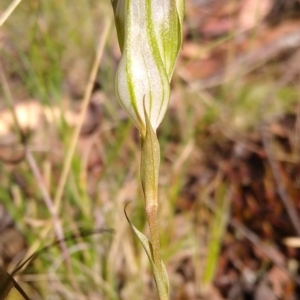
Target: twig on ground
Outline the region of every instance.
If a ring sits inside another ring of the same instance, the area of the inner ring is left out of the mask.
[[[293,225],[299,237],[300,235],[300,221],[295,208],[291,199],[290,198],[285,186],[280,175],[280,169],[278,163],[274,158],[272,154],[271,145],[271,137],[266,124],[261,126],[261,132],[262,140],[266,153],[267,158],[271,167],[272,172],[276,185],[277,190],[280,197],[290,218]]]
[[[183,70],[179,70],[178,74],[182,79],[188,83],[189,90],[192,92],[196,91],[215,87],[220,85],[225,84],[233,80],[238,77],[246,75],[250,73],[269,62],[271,60],[283,53],[293,50],[298,50],[300,45],[300,33],[299,28],[289,33],[284,35],[273,41],[261,48],[247,53],[242,54],[234,61],[230,65],[207,78],[201,81],[197,80],[189,81]],[[225,76],[226,70],[230,71]]]
[[[271,169],[276,185],[277,191],[284,205],[286,210],[297,233],[300,237],[300,220],[295,209],[293,204],[287,192],[281,177],[280,172],[279,166],[277,162],[274,158],[272,154],[271,143],[271,138],[270,133],[265,122],[262,122],[262,125],[260,127],[260,131],[264,148],[266,153],[267,158],[271,167]],[[299,68],[294,66],[293,62],[299,57],[299,53],[294,55],[293,59],[291,61],[287,66],[287,71],[278,82],[275,89],[263,100],[260,111],[261,117],[263,120],[263,115],[270,101],[272,101],[279,89],[286,85],[289,82],[294,79],[295,75],[299,73]]]
[[[298,284],[300,284],[300,277],[290,272],[284,264],[275,257],[279,257],[279,250],[274,247],[270,245],[266,246],[259,238],[255,233],[250,230],[245,226],[236,220],[232,218],[229,222],[230,227],[231,226],[246,238],[253,244],[261,250],[269,259],[271,261],[276,265],[282,269]]]
[[[232,227],[251,242],[253,244],[263,252],[269,259],[271,261],[276,265],[284,270],[296,283],[300,285],[300,277],[296,275],[289,271],[287,267],[280,261],[276,258],[282,255],[279,255],[280,251],[274,247],[270,245],[266,246],[260,239],[257,235],[245,226],[236,220],[234,219],[229,219],[228,224]],[[214,205],[213,201],[209,200],[209,201],[205,202],[209,209],[215,212],[216,208],[215,203]]]

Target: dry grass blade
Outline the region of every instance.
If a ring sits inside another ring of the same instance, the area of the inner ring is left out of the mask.
[[[278,260],[278,255],[273,255],[278,253],[280,251],[271,245],[266,246],[259,237],[245,226],[236,220],[232,218],[229,222],[230,226],[231,226],[252,243],[258,247],[269,259],[271,261],[276,265],[281,268],[298,284],[300,284],[300,280],[299,276],[296,276],[288,270],[288,269],[282,262]]]
[[[0,300],[5,300],[10,291],[13,287],[13,285],[9,277],[11,276],[1,268],[0,269]]]
[[[67,179],[69,173],[72,160],[75,152],[76,146],[80,133],[84,120],[93,88],[97,73],[104,50],[105,44],[112,22],[112,18],[107,18],[104,25],[104,29],[99,44],[96,56],[89,78],[85,92],[83,100],[81,112],[78,123],[75,129],[64,163],[62,172],[54,200],[55,208],[59,209],[62,196],[63,192]]]
[[[26,137],[23,132],[19,122],[18,117],[14,109],[13,102],[13,97],[7,81],[2,68],[2,65],[0,65],[0,74],[1,80],[5,93],[7,103],[14,119],[14,123],[16,127],[20,137],[20,142],[24,143],[25,149],[25,156],[33,174],[37,184],[42,194],[45,204],[53,219],[54,229],[58,240],[62,241],[61,242],[60,246],[63,254],[66,260],[67,266],[71,264],[70,263],[68,257],[68,251],[64,241],[64,236],[62,226],[59,217],[52,200],[46,187],[43,179],[36,163],[33,157],[26,144]]]
[[[54,205],[53,201],[50,196],[38,167],[32,154],[28,148],[27,146],[25,150],[25,155],[28,163],[41,192],[45,203],[47,207],[47,208],[51,215],[53,220],[53,224],[57,237],[61,242],[60,243],[61,250],[65,259],[66,259],[67,268],[71,267],[70,266],[70,263],[68,251],[67,247],[64,240],[64,233],[62,227],[61,221],[58,215]]]
[[[0,27],[2,26],[12,13],[20,3],[23,0],[14,0],[9,6],[3,14],[1,15],[0,20]]]
[[[276,187],[282,201],[298,236],[300,236],[300,220],[294,205],[290,198],[285,186],[281,179],[280,170],[278,163],[275,159],[272,154],[271,143],[271,136],[266,123],[262,123],[260,130],[262,141],[266,154],[268,160],[271,167],[272,172],[274,179],[276,183]],[[293,80],[295,76],[299,73],[299,68],[290,65],[286,72],[278,82],[276,89],[262,102],[261,111],[262,117],[268,104],[272,101],[275,94],[280,87],[286,85],[289,81]],[[298,58],[297,54],[294,58]]]
[[[9,294],[11,289],[15,287],[18,292],[27,300],[31,300],[28,296],[20,286],[14,279],[13,276],[16,274],[24,267],[29,263],[36,258],[42,253],[57,245],[60,245],[62,241],[58,239],[52,243],[46,246],[39,250],[34,253],[24,261],[17,266],[11,274],[7,273],[4,269],[0,267],[0,300],[5,300]],[[79,237],[83,237],[95,234],[108,233],[112,233],[113,231],[109,229],[96,229],[94,230],[81,230],[76,234],[71,234],[64,238],[64,242],[69,240],[73,240]]]
[[[1,268],[0,269],[0,281],[1,279],[0,288],[0,300],[4,300],[8,298],[10,292],[13,287],[22,295],[25,300],[30,300],[30,299],[23,289],[21,287],[14,279],[11,275],[6,272]]]
[[[273,157],[271,149],[271,139],[270,134],[267,129],[266,126],[262,126],[261,132],[263,144],[266,152],[267,158],[270,164],[271,168],[277,188],[278,194],[279,194],[287,212],[294,227],[299,237],[300,235],[300,220],[297,214],[296,208],[293,204],[292,200],[291,200],[284,184],[282,181],[280,174],[280,169],[277,162]]]

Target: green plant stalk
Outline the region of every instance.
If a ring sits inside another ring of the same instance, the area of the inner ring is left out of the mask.
[[[141,133],[141,166],[140,175],[145,201],[145,209],[150,231],[150,241],[130,222],[125,209],[125,214],[130,225],[142,244],[151,264],[160,300],[167,300],[169,296],[169,282],[167,273],[161,258],[157,216],[158,212],[158,181],[160,158],[160,149],[156,134],[156,130],[161,122],[166,112],[170,96],[170,83],[176,60],[182,41],[182,25],[184,13],[184,0],[112,0],[116,27],[120,49],[122,54],[116,76],[116,93],[119,101]]]
[[[143,191],[144,193],[146,214],[150,232],[150,251],[154,266],[152,266],[153,270],[155,267],[154,275],[160,300],[168,300],[168,277],[161,259],[159,236],[157,212],[158,212],[158,183],[160,159],[160,149],[159,142],[150,122],[144,105],[144,109],[146,120],[146,132],[144,136],[142,136],[141,155],[141,167],[140,174]],[[163,281],[165,288],[162,288],[158,281]]]
[[[155,265],[160,265],[160,247],[158,229],[157,215],[158,203],[158,175],[160,160],[160,150],[159,143],[157,139],[156,135],[150,126],[151,130],[147,130],[145,138],[142,137],[141,162],[141,181],[144,194],[145,202],[145,207],[150,233],[150,241],[152,245],[153,258]]]
[[[160,261],[161,261],[160,247],[159,236],[158,226],[157,217],[157,205],[150,205],[150,207],[146,207],[146,213],[149,226],[150,234],[150,240],[152,247],[152,252],[154,264],[155,264],[159,272],[163,271],[162,270]]]
[[[126,214],[126,206],[124,211],[127,219],[134,232],[140,241],[149,259],[152,269],[159,297],[160,300],[169,300],[169,284],[168,275],[164,265],[161,259],[160,248],[157,214],[158,208],[158,181],[160,158],[160,149],[158,140],[155,132],[152,127],[144,104],[144,110],[146,122],[145,123],[145,133],[141,135],[142,142],[141,145],[141,166],[140,175],[145,201],[145,209],[150,231],[150,240],[133,225]]]

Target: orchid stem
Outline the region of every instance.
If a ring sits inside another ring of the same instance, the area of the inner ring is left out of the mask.
[[[161,258],[160,249],[159,234],[158,230],[157,209],[157,205],[151,205],[150,207],[146,207],[146,211],[148,223],[149,224],[150,236],[150,241],[152,246],[152,250],[153,260],[155,265],[160,272],[161,268]]]

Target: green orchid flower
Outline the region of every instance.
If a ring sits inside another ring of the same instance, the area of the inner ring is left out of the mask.
[[[176,61],[182,42],[182,28],[184,13],[184,0],[112,0],[119,43],[122,54],[116,76],[116,91],[119,101],[130,117],[140,132],[142,141],[141,154],[141,167],[140,176],[145,199],[145,209],[150,230],[150,241],[130,222],[126,214],[127,219],[136,235],[142,244],[151,264],[160,300],[167,300],[169,296],[169,283],[166,269],[161,259],[157,217],[158,207],[158,181],[160,158],[160,149],[156,131],[166,112],[170,96],[170,83]]]
[[[182,27],[184,12],[184,0],[113,0],[112,2],[115,16],[115,20],[119,43],[122,55],[116,76],[116,93],[121,104],[127,112],[140,132],[143,137],[146,133],[146,120],[143,106],[145,101],[145,109],[148,115],[153,130],[156,131],[164,116],[167,108],[170,96],[170,83],[178,53],[180,49],[182,41]]]

